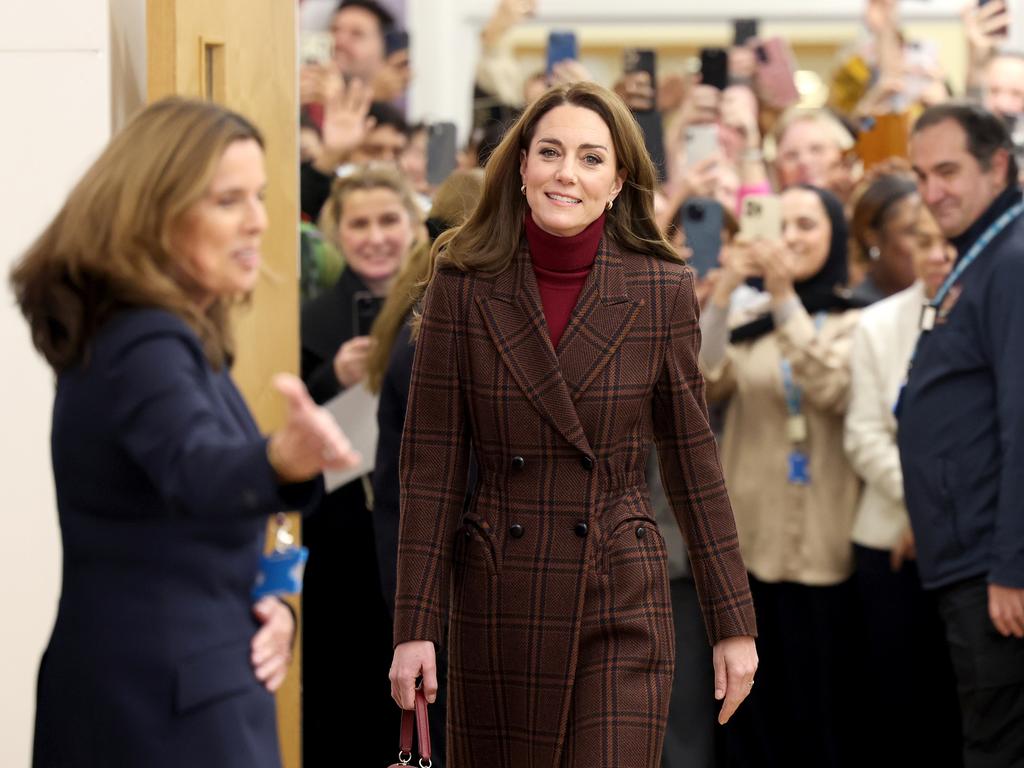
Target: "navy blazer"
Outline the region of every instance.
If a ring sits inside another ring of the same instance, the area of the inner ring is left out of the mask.
[[[250,661],[250,642],[258,626],[250,597],[269,513],[311,505],[320,496],[322,481],[280,487],[265,455],[266,442],[226,370],[214,371],[205,359],[197,335],[177,316],[162,309],[139,309],[120,312],[96,335],[85,362],[58,376],[52,428],[52,454],[63,549],[63,584],[56,624],[40,668],[34,752],[35,766],[276,767],[280,765],[273,698],[256,679]]]

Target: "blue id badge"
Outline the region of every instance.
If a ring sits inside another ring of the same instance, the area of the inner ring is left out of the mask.
[[[270,553],[261,556],[259,570],[252,591],[254,601],[266,596],[283,596],[301,594],[305,564],[308,559],[308,548],[295,545],[293,536],[290,531],[287,517],[281,513],[276,520],[278,525],[274,550]]]
[[[809,466],[809,457],[801,451],[795,450],[789,453],[788,460],[788,483],[796,485],[809,485],[810,481]]]

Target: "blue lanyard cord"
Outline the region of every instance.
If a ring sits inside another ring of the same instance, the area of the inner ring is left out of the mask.
[[[947,277],[931,301],[924,305],[923,312],[932,311],[931,321],[934,322],[935,315],[951,289],[993,239],[1024,213],[1024,201],[1021,201],[1008,210],[983,233],[958,263],[954,269]],[[914,347],[908,365],[908,377],[918,353],[922,338],[931,330],[930,326],[926,327],[922,319],[922,328]]]
[[[795,383],[791,363],[783,356],[780,360],[780,367],[787,405],[790,415],[797,416],[802,413],[802,389]],[[826,312],[817,312],[814,319],[816,331],[820,332],[826,318]]]
[[[998,235],[1024,212],[1024,201],[1020,201],[1007,211],[983,233],[956,266],[943,283],[930,303],[931,307],[939,308],[951,288],[994,238]]]

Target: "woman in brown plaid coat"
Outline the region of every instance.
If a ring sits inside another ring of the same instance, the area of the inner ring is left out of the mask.
[[[658,766],[673,672],[674,643],[663,540],[651,515],[644,470],[651,444],[657,444],[664,484],[686,539],[716,665],[716,696],[725,700],[720,720],[726,720],[749,690],[756,666],[754,615],[732,514],[707,416],[697,358],[700,339],[692,277],[653,223],[654,171],[635,121],[617,96],[591,83],[553,88],[530,107],[497,147],[487,167],[484,196],[470,220],[436,244],[437,267],[425,295],[401,455],[401,524],[391,692],[402,708],[412,708],[414,679],[421,674],[429,700],[435,691],[434,647],[449,643],[449,767]],[[557,297],[543,286],[536,242],[564,243],[567,253],[602,220],[571,314],[555,323]],[[479,477],[466,502],[466,476],[472,453]]]

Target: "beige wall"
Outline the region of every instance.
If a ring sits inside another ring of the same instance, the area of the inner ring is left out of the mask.
[[[0,91],[4,96],[4,118],[0,123],[0,206],[4,224],[0,229],[0,273],[4,278],[0,306],[0,340],[4,375],[0,377],[0,399],[5,417],[0,434],[0,506],[5,517],[0,566],[0,596],[4,613],[3,652],[0,656],[0,765],[14,767],[29,765],[36,667],[52,626],[59,589],[60,552],[50,466],[48,440],[53,391],[52,375],[30,345],[26,327],[12,304],[6,278],[12,263],[56,211],[71,186],[106,142],[110,129],[110,62],[107,0],[56,0],[43,4],[28,0],[5,0],[0,5]]]

